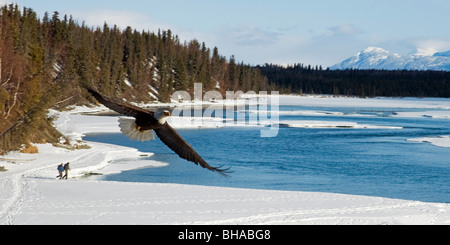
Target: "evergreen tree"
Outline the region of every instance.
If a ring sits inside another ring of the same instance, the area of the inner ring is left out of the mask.
[[[176,82],[174,86],[175,90],[180,91],[187,91],[188,87],[188,77],[185,63],[184,62],[184,58],[182,57],[178,59],[177,58],[177,63],[174,70],[175,70],[175,80]]]

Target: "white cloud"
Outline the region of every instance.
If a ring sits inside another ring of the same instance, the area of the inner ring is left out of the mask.
[[[111,27],[112,26],[117,25],[119,28],[124,29],[128,26],[139,31],[143,30],[148,31],[148,30],[156,32],[159,28],[163,30],[171,29],[170,26],[163,24],[154,22],[148,18],[148,16],[134,11],[126,10],[96,10],[80,11],[76,10],[70,12],[77,20],[85,21],[88,26],[103,26],[105,22]]]
[[[450,39],[440,38],[423,38],[413,42],[416,46],[418,56],[419,55],[430,55],[440,51],[446,51],[450,50]]]
[[[405,55],[409,55],[413,54],[420,55],[430,55],[439,52],[446,51],[450,50],[450,39],[441,37],[430,37],[426,38],[420,37],[413,37],[409,38],[395,39],[381,40],[377,40],[377,42],[373,42],[372,46],[377,46],[393,52]]]
[[[312,33],[297,27],[283,30],[274,26],[274,28],[243,24],[237,27],[223,27],[218,29],[213,43],[217,46],[222,54],[228,56],[235,55],[236,59],[252,64],[259,64],[270,63],[285,64],[302,63],[308,65],[321,65],[325,68],[335,64],[349,57],[359,51],[369,46],[361,37],[364,32],[354,25],[349,24],[337,25],[317,30]]]
[[[361,34],[362,32],[360,29],[355,26],[351,24],[341,24],[343,25],[338,25],[331,27],[328,28],[328,30],[333,31],[331,32],[335,35],[354,35]]]
[[[245,46],[262,46],[271,45],[277,43],[278,39],[279,39],[280,33],[271,31],[257,26],[247,25],[243,25],[236,28],[229,28],[223,32],[227,34],[224,37],[235,43],[236,45]]]
[[[136,11],[126,10],[111,10],[105,9],[103,10],[94,10],[82,11],[76,10],[70,11],[71,15],[80,22],[85,21],[86,25],[97,27],[95,26],[103,27],[105,21],[110,28],[115,25],[123,30],[129,26],[138,31],[148,31],[156,33],[158,29],[163,30],[171,30],[173,35],[178,35],[181,41],[189,41],[193,39],[197,39],[201,42],[205,42],[209,48],[216,39],[214,35],[198,32],[191,29],[184,29],[164,23],[161,23],[152,19],[147,15]]]
[[[297,43],[294,47],[290,47],[290,59],[297,63],[303,63],[309,65],[321,65],[325,68],[340,62],[361,50],[369,46],[363,35],[365,32],[354,25],[350,24],[343,24],[324,28],[322,31],[316,30],[310,34],[319,33],[314,35],[305,36],[302,41]]]
[[[210,36],[205,38],[207,46],[218,46],[220,54],[229,57],[233,54],[237,61],[255,65],[267,63],[281,63],[286,64],[294,59],[288,59],[284,56],[288,56],[292,58],[292,51],[304,38],[291,35],[284,34],[280,29],[248,24],[243,24],[235,27],[226,26],[222,26],[216,29]]]

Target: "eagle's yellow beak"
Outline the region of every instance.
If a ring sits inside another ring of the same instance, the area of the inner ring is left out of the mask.
[[[169,111],[165,111],[164,114],[166,116],[170,116],[171,115]]]

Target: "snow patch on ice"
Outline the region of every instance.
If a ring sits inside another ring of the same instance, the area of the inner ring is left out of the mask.
[[[387,126],[367,125],[363,124],[359,124],[355,122],[335,121],[316,121],[300,120],[296,120],[294,121],[280,121],[278,125],[279,127],[302,128],[340,128],[363,129],[402,129],[402,127]]]
[[[432,137],[414,138],[408,139],[408,141],[424,143],[429,143],[436,146],[443,147],[450,147],[450,136],[439,136],[437,137]]]
[[[445,111],[441,110],[443,111],[431,111],[411,112],[397,112],[393,115],[391,116],[396,117],[407,117],[416,118],[420,117],[429,118],[448,119],[450,119],[450,111]]]

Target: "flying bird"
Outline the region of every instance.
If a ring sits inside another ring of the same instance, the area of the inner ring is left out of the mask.
[[[198,165],[209,170],[216,172],[224,176],[228,176],[229,170],[211,166],[168,124],[166,120],[170,115],[170,111],[164,111],[152,112],[123,102],[119,102],[104,96],[93,90],[88,88],[88,92],[95,97],[97,101],[109,108],[121,114],[135,118],[119,118],[119,126],[122,133],[128,136],[132,139],[140,141],[155,140],[154,131],[160,140],[180,157],[186,160],[193,162]]]

